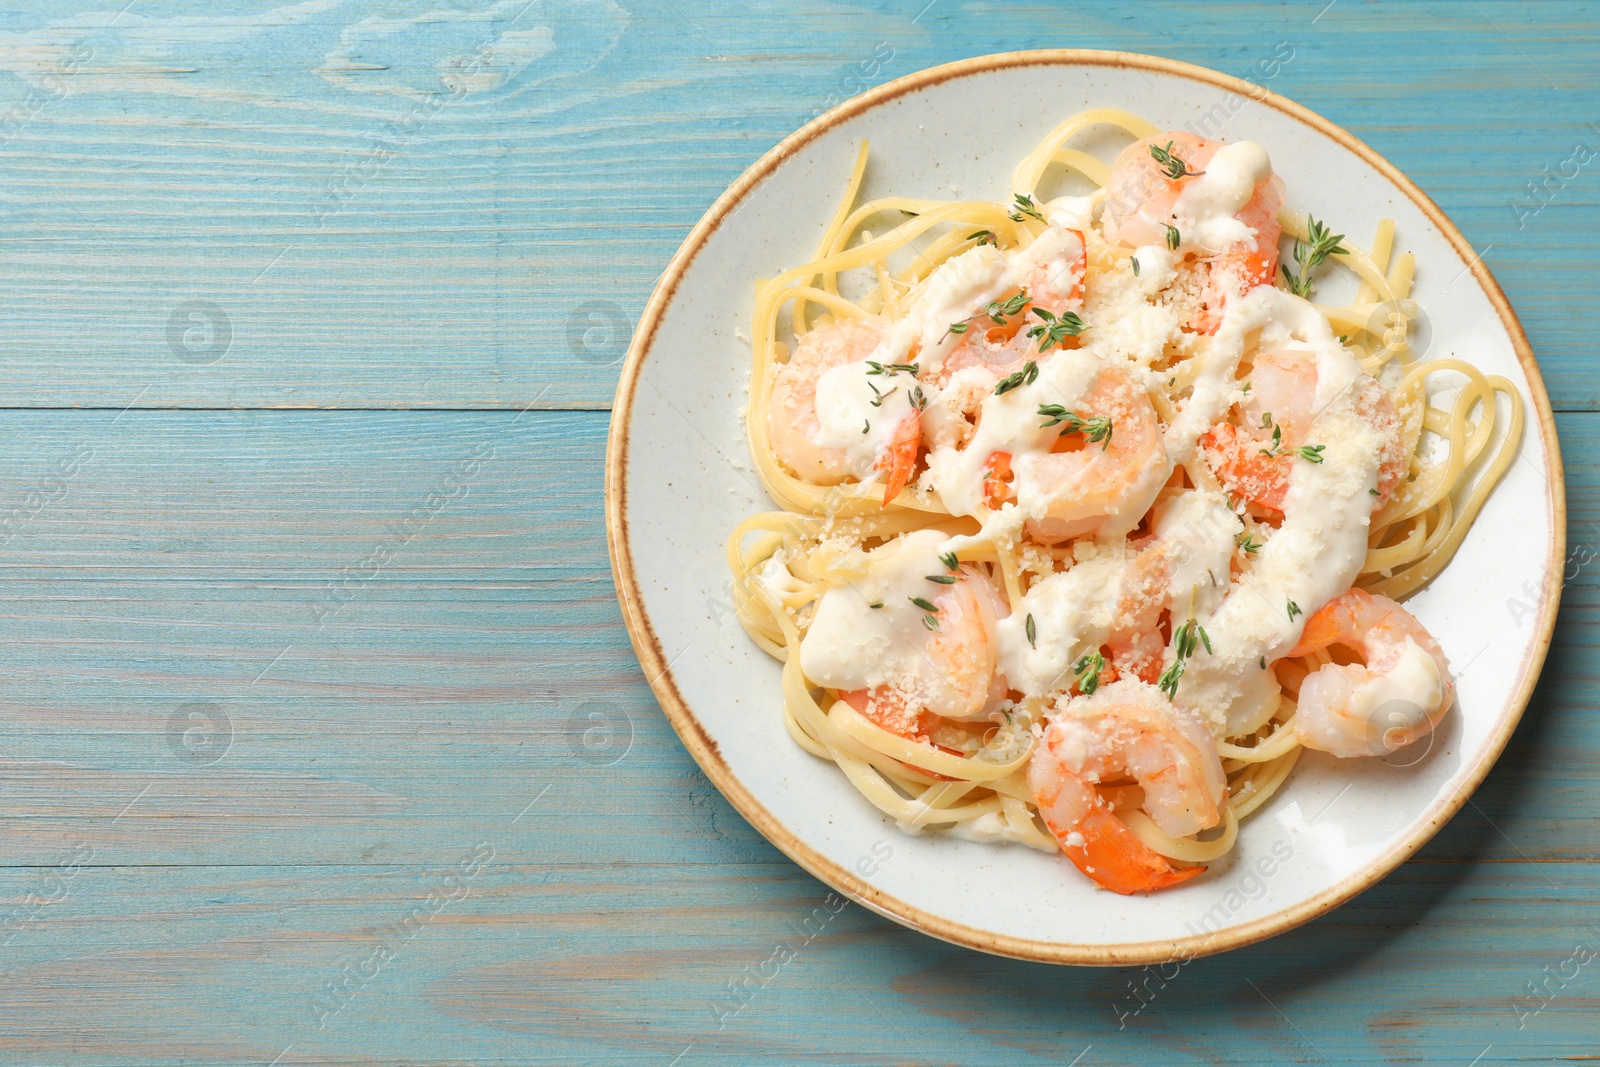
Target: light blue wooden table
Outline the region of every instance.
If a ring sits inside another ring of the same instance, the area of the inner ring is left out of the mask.
[[[652,283],[693,221],[744,167],[815,112],[866,86],[952,58],[1037,46],[1107,47],[1171,56],[1243,75],[1285,43],[1293,54],[1271,86],[1348,127],[1414,176],[1481,250],[1523,317],[1560,414],[1575,550],[1600,551],[1599,376],[1600,161],[1565,166],[1577,144],[1600,152],[1600,6],[1580,2],[984,4],[959,0],[761,4],[675,0],[19,1],[0,10],[0,644],[0,1062],[11,1064],[742,1064],[761,1059],[849,1064],[1551,1063],[1600,1057],[1600,832],[1597,570],[1574,563],[1543,684],[1503,760],[1461,816],[1385,883],[1324,919],[1264,945],[1162,972],[1054,969],[980,956],[926,939],[849,905],[801,947],[800,923],[827,892],[755,835],[697,771],[656,708],[623,632],[602,539],[601,456],[618,361]],[[754,978],[780,941],[799,953],[770,979]],[[729,984],[755,991],[728,1014]]]

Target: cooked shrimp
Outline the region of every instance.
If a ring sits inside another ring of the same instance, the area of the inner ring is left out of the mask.
[[[1085,396],[1073,408],[1081,419],[1109,418],[1112,433],[1100,443],[1090,443],[1084,434],[1063,429],[1049,454],[1035,458],[1030,473],[1047,502],[1044,514],[1028,518],[1027,530],[1034,539],[1048,545],[1096,531],[1107,525],[1119,526],[1121,533],[1137,524],[1168,477],[1170,464],[1156,412],[1144,388],[1129,370],[1108,365],[1099,371]]]
[[[1160,628],[1163,613],[1167,608],[1167,587],[1172,571],[1169,546],[1156,542],[1148,542],[1125,563],[1114,625],[1106,645],[1111,668],[1101,677],[1107,682],[1125,674],[1154,685],[1162,671],[1167,641]]]
[[[768,416],[772,444],[777,457],[802,479],[813,484],[833,485],[858,472],[851,471],[846,450],[817,445],[820,424],[816,406],[817,383],[825,372],[835,367],[868,359],[881,338],[882,328],[874,320],[845,320],[811,330],[801,337],[789,361],[777,369]]]
[[[1077,231],[1051,227],[1021,254],[1031,265],[1023,284],[1032,306],[1042,308],[1054,315],[1082,309],[1087,258],[1083,234]]]
[[[931,598],[937,630],[928,627],[922,640],[922,653],[912,673],[891,684],[839,693],[841,698],[884,729],[907,738],[926,742],[940,719],[972,721],[984,719],[1005,696],[1005,684],[998,672],[997,621],[1007,612],[992,580],[981,570],[968,564],[961,569],[959,580]]]
[[[1220,824],[1227,779],[1207,729],[1166,700],[1153,685],[1125,679],[1102,688],[1093,696],[1073,698],[1050,720],[1029,764],[1028,781],[1044,820],[1070,861],[1097,883],[1122,895],[1165,888],[1199,875],[1205,867],[1174,868],[1170,862],[1144,845],[1095,790],[1095,785],[1131,776],[1144,791],[1140,808],[1169,836],[1185,837]]]
[[[987,368],[997,380],[1019,369],[1026,360],[1043,360],[1051,351],[1041,351],[1037,339],[1028,333],[1042,321],[1039,309],[1054,317],[1082,309],[1087,255],[1081,232],[1052,227],[1016,256],[1015,268],[1021,273],[1021,284],[982,312],[954,325],[961,340],[944,358],[939,378],[940,384],[962,369],[974,366]],[[1068,336],[1061,347],[1076,347],[1079,342]]]
[[[897,424],[888,446],[878,457],[876,469],[886,472],[886,486],[883,503],[886,508],[904,488],[914,473],[921,443],[921,423],[919,410],[911,409]]]
[[[1253,144],[1229,146],[1243,164],[1207,180],[1212,186],[1197,185],[1223,145],[1179,130],[1140,140],[1127,147],[1113,163],[1103,218],[1108,240],[1132,247],[1155,245],[1196,253],[1200,258],[1194,269],[1205,273],[1198,304],[1184,328],[1209,335],[1217,330],[1227,301],[1261,285],[1271,284],[1276,274],[1281,227],[1276,216],[1286,195],[1281,180],[1271,173],[1264,154]],[[1234,210],[1232,224],[1220,226],[1209,215],[1221,203]],[[1170,165],[1155,158],[1159,153],[1173,161]],[[1265,175],[1251,186],[1256,169]],[[1182,169],[1181,177],[1172,178],[1172,168]]]
[[[1200,439],[1203,454],[1229,492],[1270,511],[1281,513],[1294,463],[1293,451],[1306,443],[1314,420],[1317,373],[1315,359],[1295,353],[1267,352],[1257,355],[1250,378],[1251,390],[1241,408],[1242,429],[1223,422],[1215,425]],[[1356,379],[1355,410],[1378,430],[1382,438],[1374,510],[1386,503],[1409,471],[1398,415],[1386,390],[1368,375]],[[1276,443],[1275,454],[1263,454]]]
[[[1182,131],[1171,131],[1135,142],[1123,150],[1113,163],[1107,187],[1107,198],[1102,219],[1108,240],[1132,247],[1167,244],[1169,224],[1178,223],[1181,233],[1185,211],[1181,199],[1223,145]],[[1242,243],[1245,251],[1258,253],[1263,259],[1266,278],[1270,281],[1277,268],[1277,244],[1282,231],[1276,216],[1286,194],[1282,183],[1269,168],[1233,216],[1254,234]],[[1173,178],[1167,165],[1155,159],[1152,147],[1185,164],[1184,176]],[[1197,247],[1202,254],[1216,255],[1229,251],[1229,247]],[[1187,244],[1197,235],[1183,237]]]
[[[1337,645],[1359,652],[1365,665],[1329,663],[1307,677],[1301,685],[1294,722],[1296,735],[1304,746],[1341,757],[1385,755],[1415,741],[1433,730],[1455,699],[1448,662],[1437,642],[1411,613],[1392,600],[1353,588],[1312,615],[1290,656],[1301,656]]]

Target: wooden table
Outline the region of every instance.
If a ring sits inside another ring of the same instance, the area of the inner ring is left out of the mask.
[[[764,5],[713,0],[402,0],[22,2],[0,14],[0,290],[4,295],[0,517],[3,563],[0,832],[0,1062],[20,1064],[746,1064],[762,1058],[847,1064],[1542,1063],[1600,1056],[1600,865],[1597,860],[1596,576],[1600,375],[1595,372],[1600,160],[1569,161],[1600,149],[1600,6],[1572,2],[983,4],[962,0]],[[1157,53],[1244,75],[1285,46],[1292,54],[1270,86],[1344,124],[1416,178],[1481,250],[1523,317],[1560,413],[1575,550],[1555,645],[1533,704],[1501,763],[1459,818],[1385,883],[1319,922],[1256,947],[1166,971],[1052,969],[981,956],[931,941],[849,905],[803,946],[798,924],[827,894],[743,823],[689,760],[653,702],[622,629],[602,538],[601,455],[618,360],[653,281],[690,225],[732,177],[813,113],[863,87],[942,61],[1022,47],[1071,45]],[[783,942],[799,952],[731,1013],[726,995]]]

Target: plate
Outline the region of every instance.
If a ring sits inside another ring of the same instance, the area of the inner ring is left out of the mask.
[[[1490,769],[1524,709],[1547,651],[1557,607],[1565,542],[1565,503],[1554,423],[1532,352],[1516,317],[1479,256],[1433,202],[1384,158],[1333,123],[1257,85],[1172,60],[1114,52],[1051,50],[986,56],[929,69],[889,83],[818,117],[769,152],[716,201],[669,264],[640,321],[620,377],[607,456],[607,529],[619,599],[646,676],[686,748],[735,808],[784,854],[849,898],[918,931],[982,951],[1059,964],[1137,964],[1188,958],[1253,943],[1323,914],[1376,882],[1414,852],[1452,816]],[[786,735],[780,709],[779,666],[748,639],[733,615],[723,544],[737,522],[772,506],[750,465],[743,426],[754,281],[807,260],[840,197],[862,138],[873,145],[864,199],[881,195],[1006,200],[1012,166],[1063,117],[1099,104],[1134,111],[1165,129],[1189,128],[1220,140],[1253,139],[1265,145],[1297,206],[1365,244],[1383,216],[1396,220],[1396,247],[1417,254],[1416,300],[1429,327],[1426,357],[1458,356],[1518,384],[1528,414],[1517,457],[1448,568],[1407,605],[1440,641],[1458,674],[1458,706],[1423,753],[1404,750],[1384,760],[1341,760],[1309,751],[1279,795],[1241,827],[1238,847],[1202,878],[1175,890],[1130,898],[1097,889],[1059,855],[900,831],[852,789],[835,766],[807,755]]]

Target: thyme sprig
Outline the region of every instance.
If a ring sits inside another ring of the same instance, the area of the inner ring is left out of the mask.
[[[1080,658],[1074,668],[1080,692],[1085,695],[1093,695],[1098,687],[1100,676],[1106,665],[1103,654],[1097,650]]]
[[[1043,353],[1058,345],[1064,344],[1066,337],[1079,335],[1088,326],[1075,312],[1067,311],[1058,316],[1043,308],[1033,307],[1033,314],[1039,317],[1042,321],[1028,330],[1027,337],[1040,339],[1039,351]]]
[[[1010,375],[996,384],[994,391],[995,396],[1002,395],[1024,384],[1032,384],[1038,378],[1038,364],[1034,361],[1029,359],[1024,365],[1022,369]]]
[[[1047,421],[1041,424],[1041,429],[1047,429],[1059,424],[1065,424],[1064,433],[1084,432],[1089,443],[1102,443],[1102,450],[1108,447],[1114,431],[1114,424],[1109,416],[1099,416],[1086,419],[1058,404],[1039,405],[1038,414],[1045,417]]]
[[[1169,140],[1164,148],[1153,144],[1149,145],[1149,151],[1152,158],[1165,169],[1168,177],[1173,180],[1178,180],[1187,176],[1198,176],[1206,172],[1189,169],[1186,162],[1171,152],[1174,142]]]
[[[1035,205],[1030,194],[1019,194],[1014,195],[1015,210],[1008,215],[1012,221],[1021,222],[1024,217],[1030,217],[1047,224],[1047,220]]]
[[[1286,454],[1297,456],[1310,462],[1319,464],[1325,461],[1323,453],[1327,445],[1306,445],[1287,450],[1283,448],[1281,427],[1272,420],[1271,412],[1263,413],[1261,426],[1272,430],[1272,443],[1270,448],[1262,448],[1258,450],[1260,454],[1270,457]]]
[[[1025,289],[1020,291],[1014,296],[1002,302],[998,301],[992,302],[986,307],[986,312],[995,323],[1004,325],[1007,317],[1018,314],[1028,304],[1030,297]]]
[[[939,632],[940,628],[937,616],[937,607],[931,601],[921,597],[909,597],[910,602],[924,612],[922,620],[926,629],[933,632]]]
[[[1191,606],[1191,616],[1175,633],[1175,660],[1160,677],[1157,684],[1170,700],[1174,699],[1181,678],[1184,673],[1187,660],[1195,654],[1197,647],[1202,644],[1208,654],[1212,652],[1209,636],[1193,615]]]
[[[1332,254],[1348,254],[1348,250],[1341,245],[1344,235],[1331,233],[1324,225],[1313,217],[1308,216],[1308,240],[1296,240],[1293,257],[1300,266],[1298,275],[1285,264],[1279,264],[1291,292],[1303,298],[1310,298],[1313,286],[1310,274]]]

